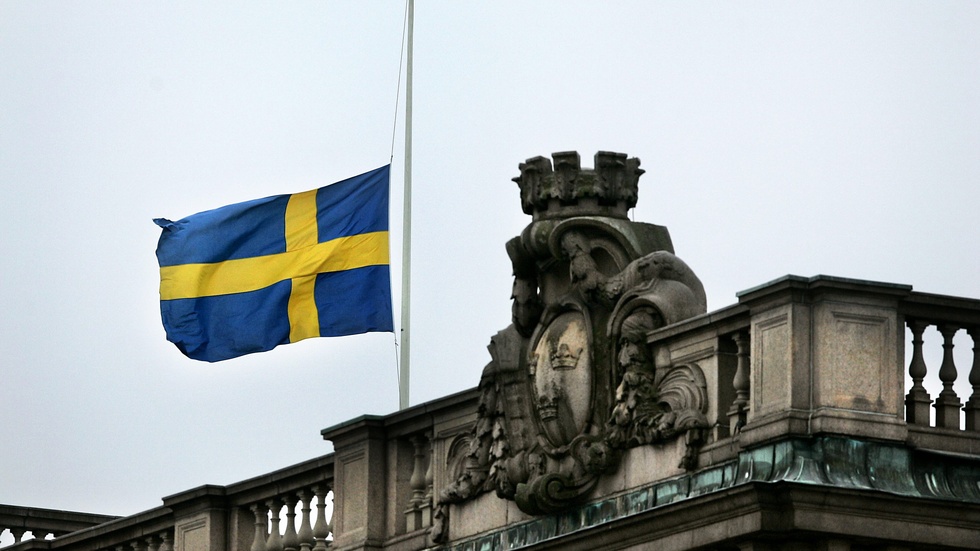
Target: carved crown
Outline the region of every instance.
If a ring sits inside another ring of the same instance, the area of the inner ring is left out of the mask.
[[[574,369],[577,365],[580,356],[584,347],[577,347],[573,350],[566,343],[562,343],[557,346],[552,345],[550,353],[550,361],[554,369]]]
[[[543,395],[539,397],[537,407],[541,421],[549,421],[557,418],[559,406],[560,398],[559,396],[547,396]]]
[[[595,169],[583,169],[577,151],[553,153],[554,167],[549,159],[539,156],[519,164],[521,175],[513,179],[520,187],[522,208],[525,213],[533,215],[534,220],[571,216],[586,216],[595,215],[626,219],[628,215],[628,210],[636,205],[639,176],[644,173],[637,158],[627,158],[627,154],[601,151],[594,156]]]

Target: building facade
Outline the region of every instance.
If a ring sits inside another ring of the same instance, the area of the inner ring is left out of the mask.
[[[907,551],[933,549],[980,549],[980,357],[969,366],[955,366],[952,337],[961,331],[980,337],[980,300],[922,293],[903,285],[821,276],[787,276],[739,293],[735,305],[707,313],[703,287],[692,269],[675,255],[667,228],[628,220],[637,199],[640,161],[620,153],[598,152],[592,169],[582,168],[578,153],[565,152],[520,163],[520,201],[532,223],[506,245],[514,271],[512,324],[491,338],[490,359],[476,388],[385,416],[364,416],[321,431],[335,449],[331,454],[229,486],[205,486],[167,497],[159,508],[122,518],[0,505],[0,524],[18,540],[10,550],[126,551],[436,550],[589,549]],[[932,325],[942,334],[943,358],[939,365],[926,365],[922,333]],[[922,381],[936,369],[943,388],[933,396]],[[959,397],[952,387],[957,378],[969,378],[973,394]]]

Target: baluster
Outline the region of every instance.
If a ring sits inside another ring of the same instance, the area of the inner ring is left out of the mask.
[[[420,507],[423,501],[425,493],[425,483],[424,450],[423,451],[424,437],[416,435],[412,437],[410,440],[414,447],[414,458],[412,474],[409,481],[409,485],[412,495],[409,501],[408,506],[404,512],[406,516],[406,530],[409,532],[417,530],[422,527],[422,519]]]
[[[425,470],[424,466],[425,458],[425,453],[424,449],[425,439],[423,436],[416,436],[411,439],[414,449],[414,459],[413,472],[410,481],[410,486],[412,490],[412,496],[410,503],[414,508],[418,508],[423,502],[425,493]]]
[[[954,384],[957,374],[953,356],[953,338],[959,327],[943,324],[938,327],[944,339],[943,348],[943,360],[939,372],[939,377],[943,385],[943,389],[937,398],[934,405],[936,412],[936,427],[960,429],[960,410],[962,405],[953,389]]]
[[[141,539],[138,539],[130,542],[130,546],[132,549],[132,551],[147,551],[147,545],[145,541]]]
[[[980,326],[976,326],[966,329],[974,342],[973,353],[973,361],[971,371],[968,380],[972,387],[972,393],[965,406],[966,414],[966,430],[976,431],[980,431]]]
[[[295,526],[295,515],[296,517],[295,507],[297,503],[297,497],[293,494],[287,494],[284,499],[286,506],[286,522],[285,533],[282,542],[284,551],[298,551],[299,545],[299,540]]]
[[[427,466],[424,479],[425,491],[420,507],[422,515],[422,527],[430,527],[432,523],[433,506],[434,478],[433,466],[435,458],[435,441],[431,434],[427,436],[429,441]]]
[[[249,551],[265,551],[266,542],[268,537],[267,531],[268,519],[267,509],[260,503],[255,503],[250,506],[250,510],[254,513],[255,525],[253,538],[253,542]]]
[[[433,501],[434,489],[434,467],[433,467],[435,460],[435,440],[430,433],[429,438],[429,445],[428,449],[429,455],[427,463],[427,468],[425,478],[426,493],[424,497],[424,502],[431,506]]]
[[[931,403],[931,398],[922,383],[926,375],[927,370],[923,355],[922,347],[923,343],[922,334],[929,324],[918,320],[908,320],[908,326],[912,333],[913,352],[908,371],[913,383],[906,397],[906,418],[908,423],[929,426],[929,407]]]
[[[329,530],[326,518],[326,498],[330,488],[324,484],[318,485],[313,488],[314,493],[317,498],[317,519],[313,527],[313,535],[315,542],[314,551],[322,551],[326,550],[326,539],[329,534]]]
[[[173,537],[170,531],[165,531],[160,533],[160,537],[162,542],[159,551],[174,551],[173,544]]]
[[[266,545],[266,551],[284,551],[283,541],[280,532],[280,514],[283,504],[281,500],[277,499],[272,499],[267,501],[267,505],[271,513],[271,526],[269,536]]]
[[[14,542],[17,543],[21,542],[24,535],[27,531],[25,528],[9,528],[9,530],[14,539]]]
[[[330,502],[331,506],[331,512],[327,520],[327,529],[328,537],[327,544],[332,546],[335,535],[334,531],[335,527],[333,521],[333,516],[336,509],[336,503],[334,499],[335,493],[328,493],[327,496]]]
[[[302,517],[298,534],[299,543],[302,551],[310,551],[315,542],[314,539],[310,516],[311,510],[312,493],[306,489],[302,489],[296,493],[301,505]]]
[[[161,541],[158,537],[152,535],[146,537],[145,541],[147,545],[147,551],[159,551],[160,547]]]
[[[732,382],[736,395],[731,408],[728,413],[730,421],[731,433],[736,435],[747,422],[747,410],[749,409],[750,387],[750,340],[748,331],[740,331],[731,336],[737,347],[737,366],[735,375]]]

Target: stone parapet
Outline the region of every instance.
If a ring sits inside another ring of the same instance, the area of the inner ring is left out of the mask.
[[[604,472],[582,502],[555,513],[532,514],[490,490],[446,507],[446,541],[435,545],[428,536],[440,517],[434,498],[470,472],[485,397],[477,388],[384,416],[364,416],[322,431],[336,452],[228,486],[206,485],[164,498],[162,507],[121,518],[0,505],[0,519],[9,526],[52,531],[56,538],[20,540],[10,550],[117,551],[309,551],[365,549],[419,550],[643,548],[686,549],[703,545],[725,545],[754,550],[773,533],[806,531],[835,545],[871,538],[883,528],[902,530],[892,543],[913,542],[907,549],[923,549],[941,526],[944,546],[966,548],[971,535],[980,537],[980,432],[968,417],[978,395],[958,396],[966,426],[950,418],[940,427],[913,411],[917,400],[944,408],[955,399],[915,387],[930,372],[949,388],[958,376],[980,386],[978,364],[954,366],[949,347],[956,330],[975,335],[980,323],[980,301],[913,292],[908,287],[835,278],[790,276],[741,293],[737,304],[647,332],[644,343],[661,382],[670,378],[686,383],[660,386],[667,391],[689,393],[682,403],[695,404],[708,423],[694,430],[619,450],[615,467]],[[501,364],[503,405],[516,398],[506,390],[528,384],[509,364]],[[889,519],[847,513],[863,507],[897,508]],[[905,388],[906,326],[912,334],[911,388]]]
[[[31,521],[39,532],[51,527],[58,538],[20,541],[11,550],[106,551],[407,551],[509,551],[517,549],[726,549],[780,551],[787,549],[976,549],[980,536],[980,360],[975,349],[968,379],[973,394],[958,397],[957,338],[980,339],[980,300],[912,292],[911,286],[823,276],[787,276],[739,293],[737,304],[708,314],[706,290],[692,267],[676,255],[667,227],[630,220],[628,213],[638,200],[640,161],[623,153],[599,151],[590,170],[575,151],[531,158],[519,165],[520,204],[532,221],[505,245],[513,273],[510,323],[490,338],[489,359],[473,389],[384,416],[366,415],[323,430],[320,435],[333,443],[334,453],[229,486],[206,485],[163,498],[163,507],[121,519],[77,518],[48,511],[40,518],[0,507],[17,541]],[[56,533],[72,519],[83,522],[67,535]],[[905,370],[906,331],[911,332],[911,361]]]
[[[135,548],[148,548],[152,544],[154,549],[161,551],[172,551],[174,521],[171,511],[165,507],[158,507],[134,515],[119,517],[108,517],[112,519],[48,539],[35,535],[34,539],[25,540],[4,549],[22,551],[30,549],[52,549],[78,551],[122,550],[129,551]]]
[[[105,523],[120,518],[116,516],[28,507],[5,505],[0,505],[0,531],[8,529],[16,541],[20,541],[26,533],[31,532],[33,539],[44,540],[47,536],[58,537],[73,532]]]
[[[428,532],[433,522],[433,497],[453,474],[454,465],[445,459],[458,457],[459,437],[470,429],[474,420],[477,397],[475,389],[417,406],[386,416],[363,416],[321,431],[322,438],[333,442],[336,461],[334,527],[333,548],[340,550],[387,548],[396,549],[417,549],[418,542],[427,542]]]
[[[904,393],[904,319],[900,312],[900,301],[911,293],[911,286],[869,282],[824,276],[808,278],[788,276],[738,294],[739,302],[750,310],[752,343],[751,358],[751,403],[742,438],[745,445],[783,437],[788,434],[841,434],[904,441],[907,435],[902,404]]]

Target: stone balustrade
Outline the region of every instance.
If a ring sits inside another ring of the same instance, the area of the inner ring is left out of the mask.
[[[332,532],[334,459],[332,454],[225,487],[208,486],[166,498],[163,502],[181,516],[176,526],[178,544],[182,550],[226,549],[233,551],[297,551],[324,550],[330,545]]]
[[[721,448],[730,447],[732,437],[743,447],[790,434],[846,434],[903,441],[939,450],[974,453],[980,450],[980,359],[976,344],[980,334],[980,300],[913,292],[909,286],[819,276],[812,278],[789,276],[740,293],[739,303],[653,332],[648,339],[661,369],[692,361],[703,369],[709,396],[711,439]],[[954,359],[954,338],[958,333],[973,339],[972,363],[956,366]],[[924,353],[923,332],[933,326],[943,349],[940,355]],[[928,373],[937,375],[942,389],[933,397],[923,382]],[[957,396],[952,385],[966,376],[973,392],[968,396]],[[910,347],[909,388],[905,384],[906,347]]]
[[[906,418],[908,423],[920,426],[972,431],[980,431],[980,354],[977,349],[980,336],[980,300],[960,298],[922,293],[913,293],[903,302],[902,308],[911,337],[912,350],[908,371],[912,384],[906,396]],[[930,326],[935,327],[942,340],[942,358],[938,370],[938,377],[942,387],[934,400],[923,383],[930,370],[927,365],[923,335]],[[962,366],[972,388],[972,394],[963,402],[953,388],[960,371],[955,364],[954,353],[954,337],[960,332],[968,334],[973,342],[972,366]],[[934,410],[934,415],[930,415],[930,407]]]
[[[65,534],[104,523],[119,518],[114,516],[36,508],[0,505],[0,534],[6,529],[16,544],[20,542],[25,538],[42,540],[59,537]]]
[[[15,543],[4,549],[64,549],[94,551],[173,551],[174,522],[169,510],[164,507],[160,507],[127,517],[117,517],[73,512],[0,506],[0,518],[14,535]],[[26,516],[26,525],[33,534],[33,539],[23,539],[24,524],[18,529],[11,521],[11,512]],[[54,538],[41,537],[46,533]]]
[[[163,498],[163,506],[124,518],[55,511],[0,506],[0,521],[11,530],[16,540],[9,550],[46,549],[64,551],[199,551],[207,550],[250,551],[324,551],[331,545],[333,480],[333,455],[327,455],[267,474],[227,486],[206,485]],[[37,530],[33,534],[54,533],[54,539],[39,538],[22,540],[23,531]]]
[[[736,305],[697,317],[654,331],[648,338],[658,371],[669,371],[686,364],[696,367],[705,378],[706,404],[710,433],[710,440],[714,441],[726,438],[739,431],[746,423],[750,407],[751,385],[751,340],[749,309],[741,305]]]
[[[254,516],[253,539],[248,551],[321,551],[328,548],[331,529],[327,508],[330,485],[325,483],[289,492],[285,492],[262,502],[255,502],[248,507]],[[316,510],[315,523],[313,514]]]
[[[439,503],[441,492],[465,479],[477,446],[482,393],[473,389],[385,416],[363,416],[321,431],[333,444],[335,453],[228,486],[203,486],[164,498],[162,507],[124,518],[94,516],[70,518],[71,513],[0,507],[0,519],[19,541],[24,532],[53,533],[54,539],[26,539],[8,548],[14,551],[43,548],[70,551],[309,551],[368,549],[467,549],[477,541],[530,543],[581,530],[596,529],[682,501],[723,491],[747,492],[754,481],[803,481],[814,487],[839,485],[836,478],[867,465],[865,455],[881,462],[895,477],[869,480],[854,487],[898,494],[980,502],[980,494],[950,477],[941,493],[928,482],[943,478],[927,470],[947,457],[957,457],[972,481],[980,476],[965,454],[980,454],[980,361],[974,349],[972,364],[956,366],[953,341],[980,335],[980,300],[914,293],[909,286],[819,276],[812,278],[788,276],[740,293],[737,304],[648,332],[645,340],[659,380],[684,377],[684,385],[661,385],[660,391],[690,393],[681,402],[697,408],[707,423],[670,437],[623,449],[621,467],[603,476],[585,502],[557,515],[531,515],[486,489],[465,502]],[[927,327],[935,327],[942,341],[942,354],[927,351]],[[953,384],[966,378],[972,387],[970,396],[956,396]],[[447,523],[439,545],[430,540],[430,530]],[[838,471],[821,471],[818,462],[837,462]],[[938,376],[942,388],[930,388],[929,375]]]
[[[435,499],[440,489],[456,476],[456,467],[461,460],[460,443],[471,430],[475,417],[478,394],[473,389],[385,416],[364,416],[322,431],[322,436],[334,443],[337,508],[334,517],[334,546],[340,549],[393,545],[406,549],[421,549],[428,545],[429,531],[435,519]]]

